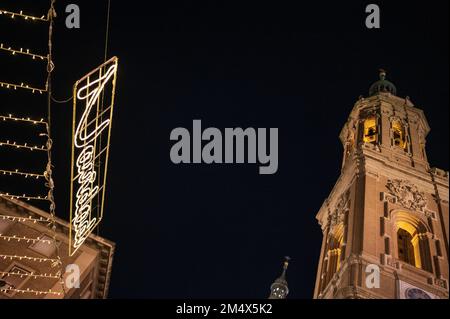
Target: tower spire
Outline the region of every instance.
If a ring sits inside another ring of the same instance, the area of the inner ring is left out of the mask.
[[[386,76],[386,72],[385,70],[381,68],[380,70],[379,68],[379,74],[380,80],[385,80]]]
[[[286,278],[286,273],[289,263],[291,259],[289,256],[285,256],[285,260],[283,264],[283,269],[281,275],[275,280],[271,286],[271,292],[269,298],[270,299],[285,299],[289,292],[288,286]]]

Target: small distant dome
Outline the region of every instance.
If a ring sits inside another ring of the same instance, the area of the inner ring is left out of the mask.
[[[380,74],[379,72],[380,80],[372,84],[369,90],[369,96],[371,96],[375,95],[379,93],[390,93],[394,95],[398,94],[397,93],[397,90],[394,84],[391,82],[385,79],[386,77],[386,71],[382,69],[380,69]]]

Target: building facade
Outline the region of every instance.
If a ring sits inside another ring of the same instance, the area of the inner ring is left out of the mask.
[[[46,298],[57,299],[83,299],[106,298],[108,293],[115,244],[98,236],[91,234],[80,248],[73,256],[69,256],[69,224],[61,219],[56,219],[56,238],[57,250],[50,230],[50,215],[45,212],[18,200],[11,199],[0,196],[0,299]],[[58,250],[63,267],[56,267]],[[62,276],[59,275],[60,268]]]
[[[425,148],[427,135],[430,129],[423,111],[412,104],[411,99],[398,97],[395,86],[386,79],[386,73],[381,69],[380,79],[371,86],[368,98],[359,98],[340,134],[344,149],[341,174],[330,195],[324,202],[316,217],[322,229],[323,237],[313,298],[354,298],[429,299],[449,297],[448,231],[449,227],[449,179],[447,171],[430,167]]]

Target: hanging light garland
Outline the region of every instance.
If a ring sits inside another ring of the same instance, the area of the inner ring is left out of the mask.
[[[21,176],[25,178],[31,177],[32,178],[39,179],[44,177],[44,175],[43,174],[39,174],[24,172],[22,172],[17,169],[13,171],[5,170],[0,170],[0,174],[13,176],[11,175],[17,175]]]
[[[42,217],[38,218],[30,217],[24,217],[5,215],[0,215],[0,219],[5,220],[9,220],[15,222],[30,222],[34,223],[41,222],[46,223],[50,222],[50,218],[46,218]]]
[[[44,15],[40,16],[36,16],[25,14],[24,14],[22,10],[19,12],[13,12],[5,10],[1,10],[0,8],[0,15],[3,15],[8,16],[13,19],[16,17],[19,17],[25,19],[25,20],[38,21],[48,22],[50,20]]]
[[[31,238],[23,236],[23,237],[12,235],[14,236],[7,236],[0,234],[0,239],[6,241],[10,242],[8,241],[14,240],[12,241],[31,243],[41,242],[47,244],[51,245],[53,241],[51,240],[44,239],[38,238]]]
[[[12,49],[11,47],[7,47],[2,43],[0,43],[0,50],[6,51],[11,53],[13,55],[24,55],[32,57],[33,60],[38,59],[42,60],[46,60],[48,58],[45,56],[43,56],[29,51],[31,50],[27,49],[20,48],[20,50]]]
[[[0,258],[2,258],[5,260],[9,259],[10,260],[16,259],[17,260],[29,260],[41,263],[43,262],[47,262],[54,263],[58,261],[58,259],[47,258],[37,257],[33,257],[22,255],[8,255],[0,254]]]
[[[0,140],[0,146],[4,146],[13,147],[19,149],[26,149],[32,151],[45,151],[49,150],[44,145],[36,146],[28,145],[28,143],[21,144],[14,141],[7,140],[6,142],[1,142]]]
[[[37,93],[41,94],[47,91],[47,88],[44,89],[31,86],[27,84],[23,83],[18,84],[16,83],[0,82],[0,87],[3,88],[15,90],[20,89],[29,90],[33,93]],[[0,16],[5,15],[3,16],[8,16],[14,19],[16,17],[21,17],[27,20],[35,20],[49,22],[50,13],[48,17],[44,15],[40,17],[24,14],[23,11],[17,12],[19,13],[0,9]],[[11,47],[7,47],[2,43],[0,43],[0,50],[7,51],[14,55],[18,54],[30,56],[34,59],[47,60],[49,57],[33,53],[28,49],[19,48],[21,50],[12,49]]]
[[[15,117],[10,114],[8,116],[4,116],[0,115],[0,120],[6,121],[11,120],[11,121],[28,122],[34,124],[42,124],[47,125],[47,123],[43,120],[45,119],[35,120],[28,118],[21,118]]]
[[[50,294],[60,296],[65,294],[61,292],[52,291],[51,289],[47,291],[33,290],[28,288],[26,289],[5,288],[2,288],[1,290],[0,288],[0,292],[5,292],[7,293],[12,292],[25,294],[30,293],[28,294],[42,295],[46,295]]]
[[[13,276],[17,276],[21,278],[25,277],[29,277],[34,279],[43,278],[50,278],[55,279],[59,278],[59,274],[48,274],[46,273],[42,274],[38,274],[30,273],[32,274],[17,272],[8,272],[0,271],[0,275],[2,275],[5,277]]]
[[[20,195],[5,193],[0,193],[0,197],[1,196],[13,199],[21,199],[29,201],[32,200],[47,200],[47,197],[45,196],[29,196],[25,194]]]
[[[0,87],[2,88],[14,90],[20,89],[29,90],[33,93],[37,93],[42,94],[45,92],[47,92],[47,89],[33,87],[27,84],[22,83],[20,84],[11,83],[5,82],[0,82]]]

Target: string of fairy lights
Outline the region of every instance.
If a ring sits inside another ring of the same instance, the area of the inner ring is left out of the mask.
[[[0,275],[3,275],[7,277],[13,276],[17,276],[21,278],[28,277],[36,279],[41,278],[49,278],[56,279],[58,278],[58,274],[49,274],[45,273],[41,274],[34,274],[36,273],[26,274],[21,272],[15,271],[17,272],[11,271],[13,272],[8,272],[0,271]]]
[[[47,240],[40,238],[30,238],[25,236],[19,237],[21,236],[12,235],[14,236],[7,236],[0,234],[0,240],[11,241],[23,242],[30,243],[35,243],[39,242],[47,244],[52,244],[52,241],[51,240]]]
[[[35,179],[39,179],[44,177],[44,174],[38,174],[25,172],[21,172],[17,169],[13,171],[5,170],[0,170],[0,174],[13,176],[11,175],[17,175],[22,176],[26,178],[30,177]]]
[[[10,114],[7,116],[1,116],[0,114],[0,120],[7,121],[25,122],[29,122],[35,124],[42,124],[47,125],[47,123],[43,120],[45,119],[35,120],[28,118],[21,118],[15,117]]]
[[[3,43],[0,43],[0,50],[6,51],[11,53],[12,55],[16,55],[16,54],[20,55],[24,55],[32,57],[33,61],[35,59],[46,60],[47,58],[48,57],[44,56],[31,52],[30,53],[30,49],[26,49],[20,48],[20,50],[14,49],[10,47],[5,47]]]
[[[0,193],[0,196],[6,197],[12,199],[20,199],[28,201],[36,200],[37,201],[46,201],[49,199],[45,196],[30,196],[26,194],[18,195],[20,194],[14,194],[7,192],[3,193]]]
[[[22,18],[26,20],[37,21],[49,22],[49,17],[45,15],[40,16],[36,16],[25,14],[24,14],[22,10],[19,12],[13,12],[5,10],[0,10],[0,15],[3,15],[8,16],[13,19],[16,17]]]
[[[28,145],[28,143],[25,143],[21,144],[14,141],[7,140],[7,141],[0,142],[0,146],[7,146],[19,149],[26,149],[32,151],[48,151],[48,150],[45,145]]]
[[[42,263],[43,262],[49,262],[53,264],[54,263],[58,262],[58,259],[52,258],[37,257],[33,257],[25,255],[10,255],[2,254],[1,256],[0,254],[0,258],[12,260],[16,259],[17,260],[29,260]]]
[[[25,20],[47,22],[51,21],[49,15],[36,16],[25,14],[22,9],[20,12],[13,12],[5,10],[0,10],[0,16],[6,16],[15,19],[16,17],[21,18]],[[28,90],[33,93],[37,93],[42,94],[47,91],[47,88],[39,88],[31,86],[25,83],[12,83],[0,81],[0,87],[2,88],[15,90],[20,89]],[[18,50],[11,47],[6,46],[2,43],[0,43],[0,50],[9,52],[13,55],[25,55],[30,56],[34,59],[44,60],[48,60],[48,56],[44,56],[36,53],[31,52],[30,49],[25,49],[21,48]]]
[[[51,221],[51,219],[49,218],[45,218],[41,216],[39,218],[31,217],[33,216],[27,217],[18,216],[4,215],[0,215],[0,219],[3,220],[8,220],[14,222],[29,222],[36,223],[40,222],[47,223]]]
[[[19,84],[15,83],[1,82],[0,80],[0,87],[2,88],[14,90],[21,89],[31,91],[32,93],[36,93],[43,94],[44,92],[48,92],[46,88],[39,88],[31,86],[27,84],[24,84],[23,82]]]
[[[22,149],[30,151],[38,151],[45,152],[49,149],[44,145],[30,145],[27,143],[20,143],[15,141],[7,140],[5,141],[0,141],[0,147],[9,147],[18,149]],[[0,169],[0,175],[17,176],[27,179],[29,178],[32,179],[40,180],[45,178],[45,172],[43,173],[26,172],[18,169],[12,170]],[[41,124],[47,126],[47,123],[42,119],[38,120],[34,120],[30,118],[22,118],[14,117],[10,114],[7,116],[0,116],[0,121],[11,121],[24,123],[36,125]],[[37,195],[32,196],[25,194],[13,194],[6,192],[0,192],[0,195],[10,198],[15,199],[19,199],[28,201],[35,200],[47,200],[47,196],[41,195]]]
[[[7,148],[14,150],[36,152],[45,152],[47,156],[47,161],[44,172],[23,171],[19,169],[1,168],[0,175],[26,179],[43,180],[48,191],[46,195],[14,194],[0,190],[0,196],[7,198],[28,201],[47,201],[49,205],[49,218],[0,215],[0,220],[29,223],[42,223],[49,228],[50,233],[48,239],[39,237],[35,238],[10,234],[0,234],[0,242],[14,242],[28,244],[41,244],[52,245],[55,250],[55,258],[38,257],[26,255],[0,254],[0,259],[12,261],[24,261],[40,263],[49,263],[50,267],[58,270],[53,274],[49,273],[37,274],[33,272],[27,273],[16,271],[12,267],[10,271],[0,271],[0,279],[6,282],[9,277],[14,276],[38,279],[39,278],[57,280],[61,286],[61,291],[50,290],[39,290],[8,285],[0,287],[0,292],[4,293],[65,296],[65,289],[62,272],[63,267],[56,235],[56,207],[54,199],[54,182],[52,176],[52,159],[51,118],[51,76],[54,69],[52,58],[52,44],[53,20],[56,16],[55,7],[55,0],[50,0],[50,6],[48,14],[39,16],[28,14],[23,10],[16,12],[0,9],[0,18],[5,17],[13,20],[20,19],[31,21],[48,23],[48,55],[39,54],[30,49],[11,46],[0,43],[0,51],[19,57],[30,58],[36,62],[43,61],[47,63],[47,79],[43,87],[34,86],[24,82],[18,83],[12,83],[0,78],[0,89],[16,91],[26,91],[39,94],[47,93],[47,120],[42,119],[36,120],[26,117],[16,117],[11,114],[0,116],[0,122],[13,121],[23,125],[33,125],[43,129],[39,136],[47,139],[43,146],[35,143],[21,142],[9,139],[0,139],[0,149]]]
[[[50,290],[46,291],[40,291],[29,289],[28,288],[24,290],[20,289],[7,288],[5,289],[0,289],[0,292],[8,292],[6,293],[12,292],[26,294],[45,295],[55,295],[60,296],[64,295],[63,293]]]

